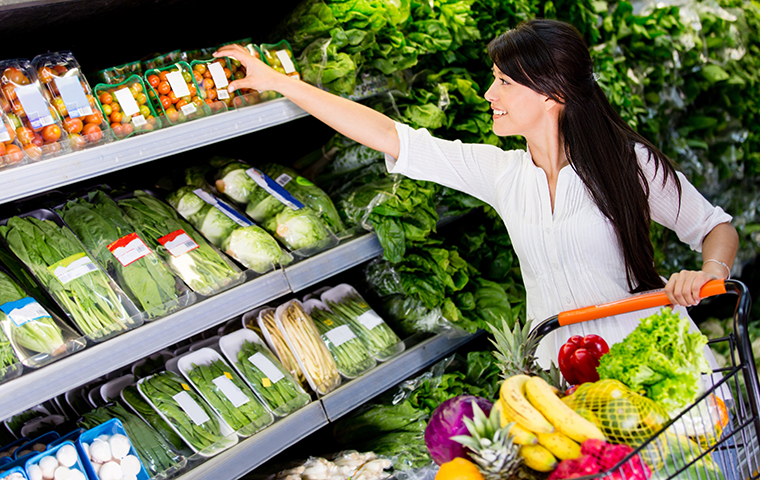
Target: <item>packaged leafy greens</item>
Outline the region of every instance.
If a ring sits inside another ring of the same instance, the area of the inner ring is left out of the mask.
[[[0,268],[0,325],[2,333],[0,351],[0,370],[17,361],[31,367],[40,367],[85,347],[85,340],[64,323],[53,313],[47,310],[18,285],[14,279]]]
[[[374,312],[354,288],[346,284],[341,284],[321,294],[321,300],[340,321],[349,325],[372,355],[379,361],[384,361],[403,351],[406,346],[378,314]]]
[[[167,196],[167,202],[171,205],[212,243],[247,267],[258,273],[265,273],[280,264],[284,265],[292,262],[292,257],[282,249],[279,243],[267,232],[240,214],[236,210],[205,190],[195,187],[185,186]]]
[[[169,372],[164,372],[139,380],[137,389],[143,397],[169,424],[194,451],[202,456],[213,456],[237,443],[237,438],[227,425],[219,419],[213,410],[176,374]]]
[[[0,384],[18,376],[23,372],[23,367],[14,351],[10,341],[2,330],[0,330]]]
[[[192,290],[203,295],[212,295],[241,283],[245,278],[244,274],[229,260],[225,258],[196,231],[190,224],[179,218],[177,212],[169,206],[146,192],[136,190],[134,194],[117,202],[134,228],[140,228],[149,247],[160,254],[169,265]]]
[[[356,378],[375,366],[376,362],[351,327],[342,318],[331,311],[319,300],[313,298],[303,302],[303,308],[311,317],[320,334],[323,341],[328,348],[341,374],[348,379]]]
[[[271,308],[265,308],[260,311],[258,315],[258,325],[267,343],[278,358],[283,367],[304,387],[306,384],[306,379],[302,369],[299,365],[289,347],[282,332],[278,326],[276,320],[276,310]]]
[[[245,328],[222,337],[219,342],[220,347],[225,356],[232,364],[240,375],[265,403],[274,414],[280,417],[285,416],[310,402],[310,397],[263,343],[253,330]]]
[[[159,318],[191,304],[196,297],[182,281],[177,278],[164,262],[162,258],[146,245],[140,228],[131,224],[114,200],[101,191],[93,191],[85,198],[80,198],[68,202],[59,209],[59,214],[99,263],[117,282],[139,308],[145,313],[146,319]]]
[[[143,319],[129,299],[87,254],[85,248],[68,228],[49,219],[61,220],[52,212],[38,209],[27,217],[12,217],[0,230],[11,251],[23,262],[71,318],[83,335],[94,341],[101,341],[142,324]],[[41,220],[35,217],[50,218]]]
[[[210,348],[203,348],[182,357],[178,363],[178,367],[182,374],[226,423],[242,437],[250,436],[274,422],[274,417],[266,408],[231,367],[223,360],[217,351]]]
[[[174,451],[187,453],[188,455],[192,453],[184,441],[152,407],[143,397],[139,392],[136,385],[131,385],[124,388],[121,393],[121,401],[143,420],[167,442],[171,446]]]

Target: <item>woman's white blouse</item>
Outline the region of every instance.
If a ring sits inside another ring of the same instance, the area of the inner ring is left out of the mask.
[[[398,160],[386,155],[387,170],[420,180],[429,180],[467,193],[491,205],[503,219],[518,257],[527,294],[527,313],[530,321],[539,322],[560,312],[609,302],[630,296],[626,278],[624,260],[612,225],[596,206],[580,178],[569,165],[559,172],[555,195],[555,207],[552,213],[548,182],[545,172],[534,164],[529,152],[520,150],[505,151],[491,145],[469,144],[435,138],[426,130],[416,130],[397,122],[396,127],[400,141],[400,152]],[[649,161],[646,149],[637,147],[638,158],[649,183],[649,201],[652,220],[675,231],[680,239],[699,252],[704,238],[717,224],[731,221],[731,217],[720,208],[712,205],[678,172],[682,188],[680,207],[677,190],[672,180],[663,188],[662,169],[655,170],[653,161]],[[638,320],[655,312],[649,309],[562,328],[544,339],[538,349],[539,363],[546,368],[570,335],[593,333],[599,334],[610,344],[620,341],[638,325]]]

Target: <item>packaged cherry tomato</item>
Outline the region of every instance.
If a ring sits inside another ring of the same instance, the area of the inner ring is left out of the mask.
[[[283,40],[275,44],[261,44],[259,47],[261,51],[264,61],[274,69],[289,76],[301,79],[300,72],[298,68],[292,48],[287,40]]]
[[[112,138],[108,131],[108,125],[99,110],[91,89],[78,63],[70,52],[65,51],[40,55],[32,59],[32,66],[47,98],[57,111],[62,121],[62,127],[68,134],[70,147],[74,150],[80,150],[84,148],[110,142]]]
[[[238,96],[238,92],[229,93],[227,87],[233,79],[233,75],[229,66],[231,63],[229,58],[224,57],[211,60],[197,60],[190,63],[194,78],[199,88],[200,94],[213,113],[227,110],[236,106],[242,106],[246,104],[235,100]]]
[[[150,132],[161,128],[161,122],[148,97],[148,91],[141,77],[137,75],[133,75],[124,81],[115,85],[105,84],[98,84],[94,89],[100,109],[110,125],[111,130],[117,139],[128,138],[137,134]]]
[[[169,125],[174,125],[205,116],[211,113],[210,109],[200,94],[199,89],[189,64],[185,62],[178,62],[170,66],[146,71],[145,78],[150,89],[149,97],[154,104],[156,111],[161,111]]]
[[[162,68],[173,64],[182,60],[180,50],[175,50],[165,54],[155,55],[141,61],[143,71],[146,72],[149,70]]]
[[[200,49],[187,51],[183,51],[180,56],[182,61],[190,62],[198,60],[209,60],[213,59],[213,52],[217,49],[213,48],[204,48]]]
[[[143,71],[141,62],[139,61],[132,62],[98,71],[94,74],[100,83],[113,84],[113,85],[121,83],[127,80],[130,76],[135,75],[142,76]]]
[[[25,163],[26,157],[20,143],[17,138],[15,133],[17,128],[17,123],[20,127],[20,123],[13,113],[6,115],[0,111],[0,168],[6,168],[12,166],[16,166]],[[4,102],[7,103],[4,99],[0,97],[0,103]]]
[[[3,108],[6,114],[12,114],[17,122],[13,122],[16,128],[15,135],[30,160],[34,161],[50,158],[64,151],[68,151],[67,137],[63,132],[62,126],[57,112],[48,101],[29,61],[24,59],[0,61],[0,88],[4,97]]]

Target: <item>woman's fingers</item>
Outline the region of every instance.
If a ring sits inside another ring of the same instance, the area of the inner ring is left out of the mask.
[[[716,277],[705,272],[701,271],[694,271],[682,270],[681,272],[675,273],[671,276],[664,290],[672,304],[676,305],[689,306],[697,305],[700,301],[700,290],[705,284]]]

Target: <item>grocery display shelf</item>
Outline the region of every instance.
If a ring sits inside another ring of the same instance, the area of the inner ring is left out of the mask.
[[[0,184],[4,185],[0,193],[0,204],[80,181],[92,178],[213,143],[285,123],[309,115],[287,99],[281,98],[256,105],[221,113],[138,136],[50,159],[0,171]]]
[[[281,420],[250,438],[242,441],[237,445],[222,453],[189,470],[180,477],[181,480],[203,479],[230,480],[236,479],[258,467],[277,454],[331,422],[443,357],[480,335],[480,333],[452,338],[440,334],[415,344],[417,337],[413,337],[410,346],[398,356],[381,364],[366,374],[340,387],[333,392],[292,415]]]

